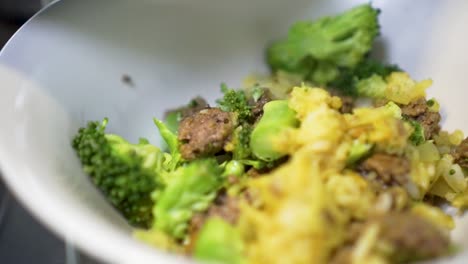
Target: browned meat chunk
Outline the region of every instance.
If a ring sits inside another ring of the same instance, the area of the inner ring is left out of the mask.
[[[190,242],[192,244],[187,247],[190,252],[193,243],[195,242],[199,231],[202,227],[207,219],[214,216],[220,217],[229,223],[236,224],[239,214],[238,198],[234,197],[231,197],[224,193],[220,193],[214,202],[206,212],[196,214],[191,220],[189,224],[189,228]]]
[[[392,252],[386,251],[381,253],[387,256],[391,263],[405,263],[411,261],[423,260],[441,256],[446,254],[450,243],[449,238],[445,232],[424,218],[407,211],[403,212],[395,212],[391,212],[374,216],[365,223],[358,222],[350,224],[347,238],[344,246],[337,249],[332,255],[329,263],[338,264],[346,264],[351,263],[351,256],[358,240],[364,233],[370,225],[377,224],[379,230],[378,239],[387,243],[391,246]]]
[[[349,246],[347,246],[345,247],[339,248],[331,257],[329,264],[351,264],[352,262],[352,252],[353,248]]]
[[[202,110],[203,109],[209,108],[209,104],[206,101],[206,100],[201,97],[194,97],[196,98],[192,99],[188,105],[175,109],[167,111],[165,114],[165,118],[170,114],[176,112],[180,112],[181,116],[181,118],[184,118],[192,115]]]
[[[420,122],[424,130],[424,134],[426,139],[431,139],[434,135],[438,134],[440,130],[440,126],[439,121],[440,123],[441,118],[440,114],[437,112],[426,112],[426,113],[422,115],[417,118],[417,121]]]
[[[386,241],[394,247],[394,254],[391,259],[401,262],[420,260],[437,257],[446,254],[449,246],[449,238],[442,230],[423,218],[411,213],[394,212],[378,216],[374,221],[379,224],[380,232],[380,239]]]
[[[196,158],[217,153],[223,149],[223,147],[228,140],[234,128],[234,123],[231,114],[223,111],[217,108],[211,108],[209,109],[204,109],[183,119],[180,123],[178,137],[180,143],[181,141],[180,150],[183,158],[187,160],[192,160]]]
[[[354,108],[355,99],[351,96],[344,95],[338,91],[334,90],[331,90],[329,91],[332,96],[335,96],[340,98],[342,102],[342,107],[338,110],[342,113],[352,113],[352,112]]]
[[[428,109],[427,103],[424,97],[419,99],[415,100],[406,105],[402,105],[401,108],[403,114],[410,117],[417,117],[429,110]]]
[[[342,105],[340,109],[338,110],[342,113],[352,113],[352,112],[354,108],[354,98],[350,96],[340,96],[340,97],[342,101]]]
[[[455,150],[453,154],[456,163],[457,163],[462,167],[468,169],[468,137],[466,138],[465,138]]]
[[[252,107],[252,113],[254,120],[259,120],[263,114],[263,106],[270,101],[273,100],[273,96],[268,88],[263,88],[263,93],[260,98],[259,97],[257,101],[254,101],[252,97],[251,100],[250,98],[249,103]]]
[[[424,130],[425,138],[430,139],[436,134],[440,131],[440,127],[439,123],[441,119],[440,113],[436,112],[431,112],[428,107],[427,102],[425,98],[421,98],[411,102],[407,105],[400,105],[403,115],[414,120],[419,122],[422,126]]]
[[[410,164],[408,160],[402,157],[397,156],[383,153],[376,153],[368,158],[361,164],[360,169],[365,172],[375,172],[377,176],[377,180],[380,181],[386,185],[403,185],[408,182],[408,180],[410,169]]]

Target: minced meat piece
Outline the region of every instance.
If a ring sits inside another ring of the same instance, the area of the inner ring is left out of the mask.
[[[417,215],[407,212],[391,212],[377,217],[370,222],[377,223],[380,231],[379,238],[388,243],[393,247],[394,253],[391,259],[399,263],[402,262],[422,260],[441,256],[447,253],[450,241],[447,235],[439,228],[427,220]]]
[[[345,246],[338,249],[337,249],[331,257],[328,263],[331,264],[352,264],[352,254],[353,248],[349,246]]]
[[[440,131],[440,124],[441,117],[439,113],[437,112],[430,111],[425,98],[420,98],[413,101],[406,105],[400,105],[402,112],[404,116],[420,123],[424,130],[424,135],[426,139],[430,139]]]
[[[439,133],[440,129],[440,125],[439,123],[441,119],[440,113],[436,112],[429,112],[429,111],[418,117],[417,120],[422,126],[424,130],[424,134],[426,139],[432,139],[433,136]]]
[[[335,96],[340,98],[342,102],[342,105],[339,110],[341,114],[342,113],[352,113],[353,110],[355,106],[355,98],[354,98],[351,96],[344,95],[338,91],[334,90],[330,90],[330,95]]]
[[[180,149],[183,158],[187,160],[192,160],[204,156],[214,154],[222,150],[224,145],[228,140],[234,129],[234,124],[231,113],[222,111],[218,108],[211,108],[207,109],[204,109],[196,113],[185,118],[180,122],[178,134],[178,139],[181,144]]]
[[[267,103],[273,100],[273,96],[269,89],[267,88],[262,88],[263,92],[261,96],[259,97],[257,101],[254,101],[252,97],[249,101],[249,103],[252,107],[252,113],[254,120],[259,120],[263,114],[263,106]]]
[[[181,118],[185,118],[194,114],[202,110],[202,109],[206,109],[209,108],[209,104],[207,102],[204,98],[198,96],[198,97],[193,98],[188,105],[175,109],[170,110],[166,112],[164,116],[165,118],[170,114],[176,112],[180,112],[181,116]]]
[[[234,225],[237,222],[240,210],[238,204],[240,198],[228,196],[226,193],[220,193],[208,210],[204,212],[195,214],[192,218],[189,224],[189,228],[190,244],[187,249],[191,252],[192,245],[196,240],[198,233],[208,218],[215,217],[215,216],[220,217],[229,223]]]
[[[342,113],[352,113],[352,112],[354,108],[354,98],[350,96],[340,96],[342,103],[342,105],[340,109],[338,110]]]
[[[364,161],[359,168],[366,173],[371,172],[375,172],[377,176],[377,179],[386,185],[403,185],[409,181],[410,163],[406,158],[388,154],[382,153],[375,153]]]
[[[425,113],[428,109],[427,103],[425,99],[426,98],[421,98],[414,101],[413,101],[406,105],[401,105],[402,114],[411,117],[417,117]]]
[[[453,153],[453,157],[454,157],[456,163],[460,165],[462,167],[468,169],[468,137],[467,137],[456,147]]]

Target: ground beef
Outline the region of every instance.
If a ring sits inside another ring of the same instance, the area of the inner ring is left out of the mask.
[[[417,120],[422,126],[424,130],[424,134],[426,139],[432,139],[434,135],[438,134],[441,128],[439,122],[440,124],[441,117],[439,113],[437,112],[426,112],[425,114],[421,115],[417,118]]]
[[[170,114],[176,112],[180,112],[181,114],[181,118],[184,118],[192,115],[202,110],[203,109],[209,108],[209,105],[204,98],[200,97],[196,97],[192,99],[188,105],[175,109],[170,110],[165,113],[164,118],[165,118]]]
[[[393,249],[393,254],[387,256],[391,263],[402,263],[433,258],[446,254],[450,243],[449,238],[441,229],[437,227],[427,220],[408,211],[402,212],[393,212],[372,216],[367,222],[355,222],[350,224],[345,241],[345,244],[334,252],[331,257],[329,263],[336,264],[346,264],[351,263],[351,257],[357,241],[364,233],[370,225],[377,224],[379,229],[378,240],[387,242]]]
[[[446,254],[449,246],[449,237],[437,227],[423,218],[409,212],[391,212],[377,217],[370,221],[379,224],[380,233],[379,238],[394,246],[394,256],[391,258],[400,262],[405,262],[415,260],[420,260],[437,257]]]
[[[413,101],[406,105],[401,105],[402,114],[407,116],[410,117],[417,117],[423,114],[428,111],[428,107],[425,98],[421,98],[414,101]]]
[[[351,96],[344,95],[340,92],[336,90],[329,90],[330,95],[335,96],[340,98],[342,102],[342,105],[339,110],[342,113],[352,113],[353,110],[355,106],[355,98]]]
[[[406,117],[419,122],[422,126],[424,130],[425,138],[430,139],[436,134],[440,131],[440,124],[441,117],[439,113],[430,111],[429,110],[426,99],[424,97],[419,99],[415,100],[406,105],[400,105],[402,110],[402,114]]]
[[[189,224],[189,231],[190,243],[187,247],[187,249],[190,253],[197,238],[198,233],[204,224],[206,220],[212,217],[220,217],[229,223],[236,224],[239,214],[239,198],[235,197],[231,197],[224,193],[220,193],[208,210],[204,212],[195,214],[192,218]]]
[[[234,129],[234,124],[232,118],[231,113],[225,112],[217,108],[210,108],[208,109],[204,109],[183,119],[180,123],[179,127],[178,138],[179,142],[181,142],[180,149],[183,158],[187,160],[192,160],[196,158],[217,153],[223,149],[223,147],[228,140]]]
[[[350,96],[340,96],[340,97],[342,101],[342,105],[340,109],[338,110],[342,113],[352,113],[352,112],[354,108],[354,98]]]
[[[260,119],[263,114],[263,106],[267,103],[273,100],[273,96],[269,89],[267,88],[263,88],[263,93],[260,98],[256,101],[253,100],[253,98],[249,99],[249,104],[251,105],[253,118],[256,121]]]
[[[377,176],[377,180],[388,186],[393,185],[403,185],[409,181],[410,163],[406,158],[398,156],[382,153],[375,153],[364,161],[360,166],[360,170],[365,174],[371,172],[375,172]]]
[[[456,163],[460,165],[462,167],[468,169],[468,137],[467,137],[457,146],[453,153],[453,157],[454,157]]]
[[[389,104],[389,100],[384,98],[377,98],[372,101],[372,105],[375,107],[380,107],[385,106],[388,102]]]
[[[349,246],[345,246],[338,249],[333,253],[328,263],[331,264],[352,264],[352,252],[353,248]]]

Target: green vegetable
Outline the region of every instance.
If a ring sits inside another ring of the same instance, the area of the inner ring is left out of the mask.
[[[351,147],[347,160],[347,165],[349,166],[353,166],[358,162],[368,156],[371,152],[373,148],[373,144],[368,144],[357,141],[354,141]]]
[[[427,101],[427,105],[430,111],[434,112],[438,112],[440,109],[440,105],[436,99],[435,98],[431,98],[431,99]]]
[[[237,264],[246,263],[243,255],[244,245],[241,237],[237,229],[236,229],[228,223],[219,218],[210,218],[204,225],[200,232],[195,245],[194,255],[195,259],[212,263]]]
[[[386,65],[371,59],[365,59],[353,68],[342,68],[337,79],[333,81],[330,85],[346,95],[367,97],[376,98],[384,98],[386,86],[385,77],[386,77],[393,72],[397,71],[401,71],[399,67],[395,65]]]
[[[175,169],[179,164],[182,160],[182,156],[178,148],[179,146],[179,142],[177,138],[177,135],[170,130],[168,126],[161,121],[155,118],[153,120],[159,131],[162,137],[166,143],[169,149],[169,151],[171,155],[165,155],[166,159],[166,164],[167,168],[171,171]]]
[[[289,108],[287,100],[277,100],[268,102],[264,106],[264,114],[252,132],[250,142],[251,149],[255,157],[265,161],[274,161],[284,156],[284,153],[280,153],[273,149],[272,139],[282,133],[285,129],[297,127],[299,123],[296,117],[295,111]]]
[[[131,144],[119,136],[104,133],[109,119],[104,119],[102,123],[96,122],[89,122],[86,127],[80,128],[73,140],[72,145],[76,152],[82,164],[84,170],[91,178],[93,182],[103,193],[113,206],[115,206],[132,225],[145,228],[149,227],[152,222],[152,212],[153,202],[151,198],[151,192],[160,186],[159,178],[159,174],[163,169],[164,156],[158,148],[149,144],[147,140],[140,140],[139,144]]]
[[[232,152],[233,154],[233,159],[238,160],[245,159],[251,156],[250,140],[250,136],[252,132],[252,127],[247,124],[243,124],[245,125],[240,125],[234,130],[233,135],[233,144],[234,144]]]
[[[252,98],[254,101],[255,102],[256,102],[261,98],[265,91],[261,87],[257,86],[255,86],[252,91],[252,95],[251,93]]]
[[[407,122],[413,127],[413,131],[409,138],[409,139],[412,144],[417,146],[425,142],[424,129],[421,124],[417,121],[410,119],[406,119]]]
[[[223,176],[229,176],[231,175],[239,177],[243,175],[245,172],[245,167],[243,163],[239,161],[235,160],[230,160],[232,161],[227,162],[224,169]]]
[[[177,134],[178,132],[180,122],[182,118],[182,113],[179,111],[175,111],[168,114],[165,120],[165,122],[168,128],[172,133]]]
[[[332,17],[324,17],[312,22],[308,21],[297,22],[290,29],[286,39],[276,42],[268,49],[267,54],[268,63],[274,71],[281,70],[301,74],[307,79],[315,83],[323,85],[333,81],[339,74],[338,67],[353,68],[358,64],[371,49],[374,39],[379,33],[378,16],[379,10],[375,9],[369,4],[364,4]]]
[[[158,197],[158,201],[153,209],[153,213],[155,217],[154,227],[164,232],[177,239],[182,239],[186,236],[186,232],[188,227],[188,222],[192,217],[194,212],[206,210],[214,199],[219,188],[223,183],[221,175],[223,171],[214,159],[205,159],[203,160],[195,160],[183,166],[172,172],[169,178],[170,180],[166,187]]]
[[[359,81],[354,84],[355,86],[355,92],[358,96],[374,98],[384,98],[387,85],[383,78],[380,76],[375,74],[370,77]]]
[[[223,98],[216,101],[219,105],[220,109],[226,112],[232,112],[237,113],[238,117],[238,121],[241,123],[245,122],[249,122],[252,117],[251,107],[248,102],[246,94],[243,90],[239,90],[229,89],[224,82],[221,86],[221,90],[224,95]]]

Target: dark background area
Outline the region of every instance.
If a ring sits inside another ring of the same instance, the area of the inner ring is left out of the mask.
[[[16,201],[14,197],[8,190],[2,180],[0,171],[0,263],[16,263],[21,264],[25,263],[46,264],[97,264],[97,262],[75,250],[72,245],[66,243],[46,229],[43,225],[36,220]],[[46,1],[24,0],[0,0],[0,50],[8,40],[33,14],[37,12]]]

